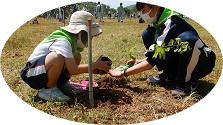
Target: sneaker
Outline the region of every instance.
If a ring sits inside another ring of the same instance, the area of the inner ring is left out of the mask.
[[[58,87],[63,93],[71,98],[75,98],[76,96],[82,92],[83,92],[83,88],[82,90],[81,86],[78,86],[72,82],[68,81],[62,84],[59,84]]]
[[[159,75],[155,76],[149,76],[146,81],[150,83],[159,83],[163,84],[168,81],[168,78],[166,73],[162,71],[161,72],[160,70]]]
[[[67,96],[63,94],[64,93],[60,91],[57,87],[52,87],[54,88],[46,89],[40,89],[38,92],[37,96],[42,99],[48,101],[58,101],[65,102],[71,99]]]
[[[192,93],[193,92],[196,91],[196,90],[198,86],[197,82],[191,82],[190,88]]]
[[[171,94],[174,96],[177,95],[181,96],[185,96],[190,94],[196,91],[197,87],[198,86],[196,82],[190,82],[192,83],[188,83],[188,84],[184,86],[184,88],[178,86],[173,90],[171,90]]]
[[[146,81],[150,83],[159,83],[160,81],[160,80],[159,76],[149,76]]]
[[[185,96],[186,95],[185,91],[181,88],[177,88],[173,90],[171,90],[171,94],[174,96]]]

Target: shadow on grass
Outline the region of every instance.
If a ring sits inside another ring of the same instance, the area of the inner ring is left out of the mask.
[[[214,88],[215,84],[204,80],[198,80],[197,85],[197,90],[196,88],[197,94],[198,94],[202,96],[203,97],[204,97]],[[150,83],[150,85],[157,85],[161,87],[163,87],[168,90],[171,90],[175,88],[176,84],[161,83]]]
[[[109,103],[115,105],[131,104],[132,100],[132,98],[124,93],[123,91],[110,89],[95,89],[94,92],[94,98],[95,106],[94,108],[103,103]],[[84,92],[78,95],[75,99],[70,101],[69,104],[79,103],[87,107],[90,107],[89,100],[89,94],[86,90],[86,92]]]
[[[213,83],[208,82],[204,80],[199,80],[198,83],[197,91],[199,95],[202,95],[200,96],[204,97],[214,88],[215,84]]]
[[[130,91],[138,94],[142,94],[149,91],[150,90],[138,87],[133,87],[128,84],[129,81],[125,80],[116,80],[112,81],[104,81],[100,83],[99,84],[99,88],[95,89],[94,92],[94,97],[95,107],[93,108],[97,107],[102,104],[117,105],[131,104],[132,103],[132,99],[131,95],[128,94],[130,93],[126,93],[126,89]],[[203,80],[199,80],[198,83],[197,93],[203,97],[204,97],[214,88],[215,84]],[[84,91],[86,92],[81,93],[75,97],[75,98],[67,103],[73,105],[71,104],[79,103],[85,106],[86,107],[90,108],[88,91]],[[164,87],[167,89],[169,88]]]
[[[108,103],[113,105],[117,105],[130,104],[132,103],[132,97],[129,96],[124,92],[120,90],[106,89],[95,89],[94,92],[94,98],[95,106],[94,108],[103,103]],[[76,96],[76,97],[72,99],[67,102],[70,106],[71,105],[78,103],[84,105],[86,107],[90,108],[89,98],[89,94],[88,91],[84,91]],[[37,96],[35,96],[34,99],[34,101],[40,103],[46,103],[47,101],[42,99]]]
[[[98,81],[97,82],[99,86],[99,88],[95,89],[94,92],[94,98],[95,106],[102,104],[118,105],[131,104],[132,102],[132,98],[130,94],[125,92],[128,91],[130,91],[134,93],[141,94],[149,91],[146,89],[138,87],[133,87],[128,84],[130,81],[127,79],[115,79],[105,78],[105,79]],[[82,104],[87,107],[91,107],[89,105],[89,99],[88,92],[84,92],[76,97],[75,100],[78,103]],[[74,101],[73,103],[75,103]]]
[[[133,92],[138,94],[142,94],[149,91],[147,90],[149,89],[145,89],[138,87],[131,87],[130,85],[124,84],[118,84],[116,85],[120,88],[127,89]]]

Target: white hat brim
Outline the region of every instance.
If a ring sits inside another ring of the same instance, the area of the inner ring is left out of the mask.
[[[87,32],[88,32],[88,27],[86,25],[82,25],[78,24],[79,25],[72,24],[74,25],[69,25],[64,27],[60,27],[63,29],[69,32],[74,34],[78,34],[79,32],[83,30]],[[102,33],[102,29],[99,24],[95,23],[93,23],[92,26],[91,32],[92,36],[96,36]]]

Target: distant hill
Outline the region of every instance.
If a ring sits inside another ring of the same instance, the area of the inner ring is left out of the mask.
[[[135,8],[136,4],[132,4],[134,5],[126,6],[125,9],[126,13],[129,14],[137,13],[136,6]]]
[[[136,4],[134,4],[132,5],[124,7],[130,9],[135,9]]]

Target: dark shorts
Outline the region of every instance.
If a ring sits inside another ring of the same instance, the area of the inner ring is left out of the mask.
[[[215,53],[212,50],[210,53],[209,52],[207,57],[205,53],[202,49],[200,54],[198,62],[193,71],[191,75],[191,77],[190,81],[196,81],[202,78],[211,73],[215,65],[216,57]],[[176,71],[177,70],[172,70],[170,69],[175,69],[179,70],[176,63],[177,62],[179,61],[174,61],[175,56],[171,56],[168,61],[167,59],[163,61],[164,60],[155,59],[153,58],[154,52],[149,52],[145,54],[147,58],[147,61],[153,66],[157,66],[158,69],[161,70],[167,74],[168,78],[172,80],[172,79],[176,80],[175,79],[180,76],[172,71]],[[179,67],[183,69],[184,67]],[[182,71],[183,72],[185,70],[182,70]],[[186,58],[185,61],[187,61]],[[187,73],[182,73],[185,74]],[[181,76],[184,77],[186,76]]]
[[[31,88],[35,89],[39,90],[37,89],[47,88],[48,77],[47,72],[45,68],[45,60],[46,56],[42,56],[44,57],[40,57],[38,60],[31,62],[27,62],[24,68],[21,70],[20,75],[24,82],[28,84]],[[68,72],[66,68],[64,68],[63,71],[62,71],[57,83],[64,83],[70,79],[69,73]]]

